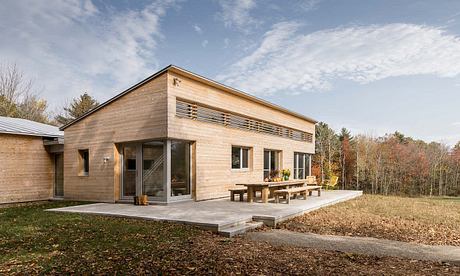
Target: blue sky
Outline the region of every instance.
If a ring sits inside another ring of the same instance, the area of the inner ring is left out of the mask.
[[[52,110],[57,110],[67,101],[85,91],[104,101],[165,66],[174,64],[325,122],[337,129],[347,127],[355,134],[362,133],[378,136],[398,130],[415,138],[452,144],[460,140],[460,1],[415,1],[301,0],[283,1],[237,0],[228,1],[220,0],[113,1],[89,0],[45,1],[5,0],[0,8],[0,63],[15,63],[32,79],[43,97],[47,98]]]

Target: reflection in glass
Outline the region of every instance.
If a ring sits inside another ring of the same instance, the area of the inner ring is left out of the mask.
[[[190,145],[188,142],[180,141],[171,141],[171,196],[177,196],[190,195]]]
[[[136,188],[136,146],[124,146],[123,151],[123,162],[124,160],[123,169],[123,196],[135,196]]]
[[[150,196],[157,197],[165,197],[164,172],[164,162],[165,158],[163,148],[165,143],[158,141],[143,143],[143,171],[142,186],[143,194]]]

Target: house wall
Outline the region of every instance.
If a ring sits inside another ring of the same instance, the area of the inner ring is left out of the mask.
[[[116,145],[121,142],[146,140],[166,137],[167,133],[166,128],[167,116],[166,105],[166,73],[139,87],[78,122],[65,129],[64,162],[64,198],[69,199],[96,201],[113,202],[119,198],[120,188],[120,170],[119,149]],[[89,176],[79,176],[78,149],[89,149]],[[104,157],[109,157],[108,161],[104,163]]]
[[[195,141],[195,162],[196,168],[194,196],[195,200],[202,200],[220,197],[228,196],[228,188],[232,187],[237,183],[244,183],[250,181],[263,181],[263,155],[264,149],[282,150],[281,168],[290,168],[292,173],[294,152],[314,153],[314,136],[312,143],[296,141],[291,139],[264,134],[229,128],[223,126],[176,117],[175,113],[176,105],[176,98],[185,99],[213,107],[219,108],[262,120],[315,134],[315,124],[305,120],[229,93],[192,79],[178,73],[169,71],[168,76],[168,137],[187,140]],[[231,145],[247,146],[252,148],[250,159],[252,159],[249,170],[231,170]],[[180,78],[179,86],[174,84],[174,78]]]
[[[0,134],[0,155],[1,159],[0,168],[0,203],[21,202],[39,200],[46,200],[52,198],[52,192],[54,176],[54,166],[53,155],[48,153],[45,148],[41,137],[7,134]]]

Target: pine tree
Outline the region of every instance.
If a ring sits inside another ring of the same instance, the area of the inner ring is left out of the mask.
[[[72,102],[68,106],[63,108],[64,113],[56,116],[55,119],[60,125],[64,125],[77,118],[78,118],[87,112],[93,109],[100,104],[86,92],[77,98],[74,98]]]

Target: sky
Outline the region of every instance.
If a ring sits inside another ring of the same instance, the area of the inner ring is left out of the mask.
[[[418,139],[454,144],[460,140],[460,1],[329,0],[189,0],[137,1],[123,0],[113,1],[91,0],[3,0],[0,9],[0,64],[16,64],[34,84],[41,97],[48,100],[51,109],[56,111],[71,99],[86,91],[103,102],[169,64],[173,64],[244,91],[297,112],[327,123],[336,130],[346,126],[353,134],[364,134],[378,136],[398,131]]]

